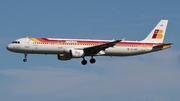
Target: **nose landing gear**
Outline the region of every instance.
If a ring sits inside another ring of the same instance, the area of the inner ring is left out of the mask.
[[[23,62],[27,62],[27,54],[24,54],[24,57]]]

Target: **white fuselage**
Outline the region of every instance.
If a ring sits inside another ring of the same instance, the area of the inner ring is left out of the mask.
[[[31,54],[65,54],[65,50],[68,49],[76,49],[74,48],[82,49],[86,47],[89,47],[102,44],[102,42],[110,42],[113,40],[100,40],[76,39],[60,39],[50,38],[48,39],[55,40],[57,41],[55,42],[35,42],[28,38],[21,38],[16,40],[17,42],[21,42],[19,43],[12,43],[7,46],[7,49],[13,52]],[[112,47],[108,48],[103,51],[101,51],[97,54],[95,55],[110,56],[126,56],[142,54],[147,53],[154,51],[158,51],[156,50],[152,50],[154,45],[158,45],[160,43],[143,43],[139,41],[123,41],[118,44]],[[97,43],[88,43],[90,44],[84,43],[78,43],[78,41],[92,41]],[[64,41],[64,43],[61,42]]]

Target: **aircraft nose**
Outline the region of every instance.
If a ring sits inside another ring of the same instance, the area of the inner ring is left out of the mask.
[[[10,51],[12,49],[12,45],[8,44],[10,45],[6,46],[6,49]]]

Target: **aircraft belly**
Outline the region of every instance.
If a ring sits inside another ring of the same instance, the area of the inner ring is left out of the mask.
[[[114,48],[110,48],[106,49],[105,53],[107,53],[104,55],[111,56],[124,56],[137,55],[147,53],[151,51],[151,49],[142,50],[141,48],[133,48],[129,47],[131,48],[125,47],[118,47]]]

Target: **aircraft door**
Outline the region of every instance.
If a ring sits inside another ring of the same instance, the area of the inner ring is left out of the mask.
[[[28,48],[26,49],[30,48],[30,41],[27,37],[25,40],[25,48]]]

